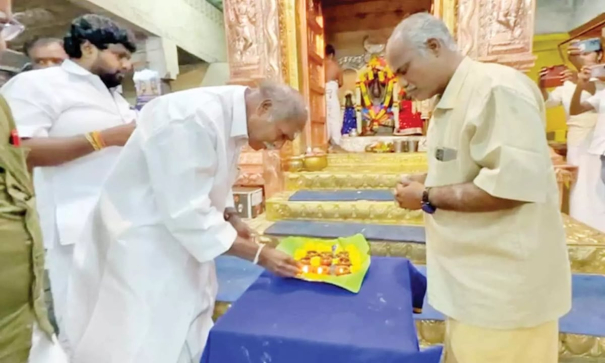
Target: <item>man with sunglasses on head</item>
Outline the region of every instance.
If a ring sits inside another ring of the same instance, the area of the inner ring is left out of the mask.
[[[0,96],[0,330],[0,363],[66,363],[67,359],[57,342],[47,316],[43,287],[44,265],[44,250],[38,222],[32,183],[27,169],[24,150],[20,146],[20,140],[9,108],[4,99]],[[15,22],[11,20],[11,0],[0,0],[0,18],[2,22],[2,30],[0,34],[0,52],[6,49],[5,41],[15,38],[20,32],[4,30],[14,28]]]
[[[60,66],[19,74],[6,83],[0,91],[11,107],[23,146],[30,149],[27,159],[28,166],[34,169],[34,179],[43,236],[47,253],[47,263],[56,320],[62,345],[66,343],[62,333],[65,302],[74,246],[79,240],[83,225],[99,196],[101,185],[116,161],[121,149],[134,129],[136,114],[116,89],[132,66],[130,56],[136,49],[133,34],[105,16],[89,14],[74,19],[64,39],[64,49],[69,57]]]

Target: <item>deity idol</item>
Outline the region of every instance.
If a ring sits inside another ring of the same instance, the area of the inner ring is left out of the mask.
[[[360,78],[357,84],[360,94],[360,102],[362,109],[363,135],[392,135],[394,128],[394,118],[392,110],[393,102],[393,91],[396,80],[393,74],[386,64],[383,58],[373,57],[369,62],[365,69],[360,72]]]

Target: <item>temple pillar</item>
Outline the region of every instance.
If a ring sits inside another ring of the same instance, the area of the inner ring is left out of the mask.
[[[536,0],[458,0],[457,13],[457,28],[455,32],[457,39],[458,45],[464,54],[478,61],[504,64],[525,72],[532,68],[536,57],[532,52]]]
[[[230,84],[236,84],[254,86],[265,80],[290,83],[293,78],[297,78],[297,68],[290,70],[292,64],[297,65],[292,57],[296,55],[296,26],[290,23],[288,28],[286,21],[287,14],[293,12],[294,1],[264,0],[225,0],[223,4],[226,36],[228,40],[227,52],[229,61]],[[242,152],[239,163],[240,173],[237,184],[249,186],[263,186],[266,198],[282,190],[284,185],[281,160],[292,152],[292,146],[289,142],[281,151],[254,151],[247,147]]]

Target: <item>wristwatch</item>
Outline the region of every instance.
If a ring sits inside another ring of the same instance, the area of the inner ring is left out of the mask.
[[[437,208],[433,205],[431,203],[429,199],[429,196],[430,188],[425,188],[425,190],[423,191],[421,203],[421,208],[425,213],[429,214],[433,214],[436,212]]]

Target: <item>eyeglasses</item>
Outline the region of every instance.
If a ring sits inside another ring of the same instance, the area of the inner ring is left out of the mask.
[[[0,36],[6,41],[11,41],[18,37],[25,30],[25,26],[15,19],[12,19],[4,23],[0,19],[0,26],[1,28],[0,32]]]

